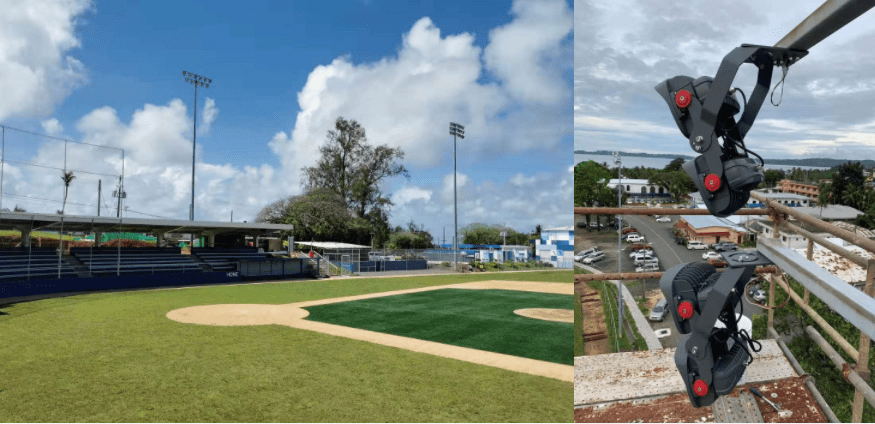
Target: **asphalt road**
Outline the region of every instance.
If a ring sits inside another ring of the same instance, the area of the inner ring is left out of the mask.
[[[701,255],[710,250],[688,250],[685,245],[675,244],[672,227],[678,218],[673,216],[671,223],[657,223],[653,217],[647,216],[623,216],[623,221],[628,222],[634,227],[639,230],[639,234],[643,235],[646,242],[652,244],[654,253],[659,259],[660,269],[664,271],[678,264],[693,262],[704,262]],[[677,347],[677,336],[671,316],[667,314],[665,320],[661,322],[651,322],[652,330],[667,329],[671,330],[671,335],[660,340],[664,348]],[[744,315],[750,318],[763,311],[761,308],[748,302],[744,299]],[[658,288],[658,281],[647,281],[647,289]],[[641,294],[633,292],[633,296]]]

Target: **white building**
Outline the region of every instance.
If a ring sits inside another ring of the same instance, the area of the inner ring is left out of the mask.
[[[535,250],[536,260],[543,262],[550,263],[557,268],[573,268],[574,244],[574,228],[571,226],[546,229],[542,230],[540,239],[536,240]]]
[[[610,189],[615,189],[619,183],[622,183],[622,191],[628,194],[631,202],[635,203],[652,201],[658,203],[665,203],[671,201],[671,196],[665,187],[654,184],[650,184],[648,180],[644,179],[627,179],[625,178],[621,180],[615,179],[610,179],[607,185]]]
[[[531,255],[531,247],[522,245],[503,245],[498,249],[481,249],[475,253],[475,259],[486,262],[497,262],[501,263],[506,262],[525,262],[529,260]]]
[[[809,198],[802,195],[790,193],[774,192],[775,193],[756,191],[760,194],[770,200],[772,200],[789,207],[806,207],[811,206]],[[692,203],[696,204],[698,208],[704,209],[706,208],[699,192],[689,193]],[[746,207],[754,208],[759,207],[764,207],[766,206],[752,197],[748,199]]]

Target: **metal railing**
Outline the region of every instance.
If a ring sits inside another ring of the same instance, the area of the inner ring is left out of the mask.
[[[776,266],[758,268],[757,272],[764,275],[770,284],[768,292],[768,317],[767,332],[783,344],[774,328],[775,286],[782,287],[788,295],[842,350],[855,359],[856,364],[847,364],[813,327],[806,328],[806,332],[833,362],[848,382],[854,386],[855,392],[852,410],[852,422],[862,422],[863,400],[875,408],[875,392],[868,383],[870,372],[868,366],[870,341],[875,336],[875,241],[869,239],[771,200],[753,191],[750,196],[766,205],[765,209],[740,209],[736,215],[765,215],[770,217],[773,227],[772,238],[759,238],[756,248],[772,261]],[[812,262],[815,242],[868,271],[862,292]],[[709,215],[709,211],[702,209],[636,208],[605,208],[575,207],[575,214],[644,215]],[[856,348],[808,304],[813,294],[860,331],[859,347]],[[575,275],[575,285],[594,280],[625,280],[658,279],[662,277],[662,272]],[[809,239],[805,258],[777,242],[779,228],[796,232]],[[793,223],[786,221],[790,217],[874,254],[871,259],[836,244]],[[830,421],[838,420],[808,377],[807,385]],[[790,276],[803,286],[804,292],[801,296],[791,288],[785,274]],[[785,346],[781,346],[792,363],[796,361]]]

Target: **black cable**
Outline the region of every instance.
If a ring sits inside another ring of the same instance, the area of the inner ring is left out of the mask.
[[[785,83],[785,79],[788,72],[788,65],[783,65],[782,68],[782,77],[780,81],[774,87],[770,96],[770,101],[773,106],[779,106],[782,100]],[[782,91],[778,103],[774,103],[773,97],[778,85],[781,85]]]

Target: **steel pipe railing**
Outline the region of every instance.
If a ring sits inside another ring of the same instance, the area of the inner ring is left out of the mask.
[[[800,221],[838,237],[850,243],[861,247],[870,252],[875,253],[875,242],[865,237],[840,228],[807,214],[796,211],[791,208],[766,198],[761,193],[751,192],[751,197],[758,200],[779,212],[785,214],[795,217]]]
[[[685,209],[663,208],[645,208],[623,207],[619,208],[615,207],[575,207],[573,212],[577,215],[587,214],[620,215],[711,215],[709,211],[705,209]],[[769,210],[762,208],[746,208],[735,211],[735,215],[770,215]]]
[[[847,363],[841,356],[823,337],[819,332],[811,326],[807,326],[805,331],[819,347],[824,350],[828,357],[836,366],[846,379],[849,382],[862,394],[871,406],[875,407],[875,392],[850,364]]]

